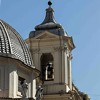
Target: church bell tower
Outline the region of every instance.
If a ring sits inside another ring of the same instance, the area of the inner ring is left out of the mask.
[[[61,99],[65,97],[63,95],[62,98],[59,98],[59,97],[62,93],[66,95],[68,92],[72,90],[72,76],[71,69],[72,53],[71,53],[74,48],[75,48],[72,37],[69,36],[64,30],[62,26],[58,23],[56,21],[54,17],[54,11],[52,7],[51,8],[52,4],[49,0],[48,4],[49,6],[46,10],[46,15],[44,21],[40,24],[35,27],[35,31],[31,31],[29,37],[26,41],[28,44],[30,48],[30,49],[33,59],[34,64],[37,69],[40,70],[41,74],[40,73],[40,78],[42,82],[42,86],[44,90],[44,100],[61,100]],[[37,85],[39,85],[39,83],[37,80]],[[56,99],[55,98],[55,96],[57,96]],[[58,96],[58,99],[57,98]]]

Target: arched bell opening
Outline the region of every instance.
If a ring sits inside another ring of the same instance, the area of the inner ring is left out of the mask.
[[[52,54],[50,53],[43,53],[41,57],[41,77],[43,81],[49,81],[54,80],[54,68],[53,64],[54,60]]]

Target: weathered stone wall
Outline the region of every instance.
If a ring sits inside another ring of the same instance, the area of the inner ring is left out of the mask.
[[[19,98],[14,98],[16,99],[8,98],[0,98],[0,100],[35,100],[32,98],[23,98],[25,99]]]

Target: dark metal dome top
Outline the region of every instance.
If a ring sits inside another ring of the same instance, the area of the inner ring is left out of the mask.
[[[62,28],[62,26],[55,21],[54,15],[54,11],[51,7],[52,3],[51,1],[48,2],[49,8],[46,9],[46,15],[44,21],[40,24],[35,27],[35,30],[43,30],[56,29]]]
[[[33,66],[33,64],[30,53],[24,41],[16,30],[11,27],[10,25],[5,22],[1,20],[0,21],[0,56],[10,57],[13,58],[17,59],[21,61],[25,64],[29,66]]]
[[[51,6],[52,4],[51,0],[50,2],[49,0],[48,5]]]

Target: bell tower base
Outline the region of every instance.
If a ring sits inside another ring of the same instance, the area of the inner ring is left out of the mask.
[[[42,99],[43,100],[72,100],[71,94],[54,94],[50,95],[44,95]]]
[[[63,83],[64,84],[61,83],[57,84],[59,83],[55,83],[53,84],[48,84],[43,86],[44,90],[44,94],[48,94],[46,95],[51,94],[59,94],[68,93],[70,90],[68,86],[69,85],[67,85]]]

